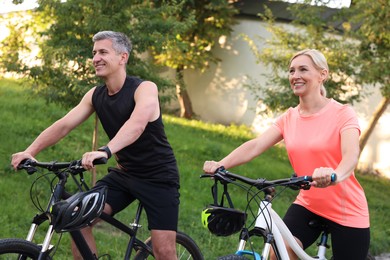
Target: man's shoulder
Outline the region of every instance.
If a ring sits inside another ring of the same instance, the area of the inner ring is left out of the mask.
[[[137,86],[141,84],[144,80],[136,76],[132,76],[128,75],[126,77],[126,83],[131,85],[135,85]]]

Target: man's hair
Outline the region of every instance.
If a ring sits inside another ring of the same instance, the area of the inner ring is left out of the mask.
[[[126,53],[129,55],[132,49],[132,44],[130,40],[124,33],[111,31],[100,31],[93,36],[92,41],[94,42],[107,39],[111,40],[113,49],[119,54],[122,53]]]

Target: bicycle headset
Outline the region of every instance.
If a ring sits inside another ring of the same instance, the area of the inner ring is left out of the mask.
[[[106,186],[99,186],[101,187],[96,187],[84,192],[80,192],[73,195],[67,199],[58,202],[53,205],[51,209],[51,213],[53,214],[53,226],[56,232],[64,232],[73,231],[84,227],[91,224],[98,217],[99,217],[103,210],[106,198],[107,189]]]
[[[218,199],[217,188],[217,179],[211,189],[214,200],[214,204],[211,204],[205,207],[202,212],[202,220],[203,226],[209,230],[213,234],[219,236],[229,236],[241,230],[244,226],[247,216],[248,215],[244,212],[234,208],[232,201],[229,194],[227,190],[227,185],[228,184],[224,183],[224,191],[222,195],[221,202],[219,205],[217,201]],[[224,207],[223,205],[225,196],[230,207]]]

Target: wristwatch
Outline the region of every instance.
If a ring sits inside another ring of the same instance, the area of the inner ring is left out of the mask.
[[[111,151],[108,146],[103,146],[99,148],[98,151],[106,152],[107,156],[107,159],[110,159],[112,155]]]

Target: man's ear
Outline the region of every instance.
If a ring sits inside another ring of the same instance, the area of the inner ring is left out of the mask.
[[[129,56],[127,52],[126,54],[125,52],[121,54],[121,62],[119,63],[124,64],[126,65],[128,61]]]

